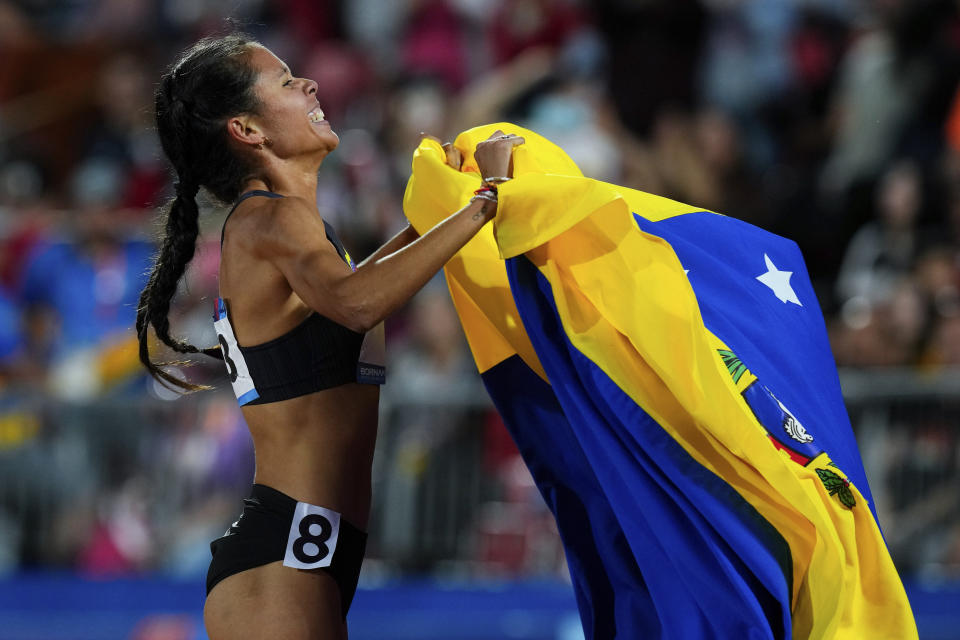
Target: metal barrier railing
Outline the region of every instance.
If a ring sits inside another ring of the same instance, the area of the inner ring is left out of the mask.
[[[170,401],[142,397],[74,403],[27,395],[0,397],[0,569],[22,566],[78,566],[92,570],[161,570],[202,573],[208,559],[205,545],[236,518],[252,477],[254,452],[233,395],[215,391]],[[531,488],[518,499],[502,469],[493,472],[488,461],[492,407],[480,393],[403,402],[385,395],[374,467],[374,497],[368,550],[372,565],[401,571],[474,570],[492,560],[517,571],[562,569],[562,555],[536,491]],[[888,545],[902,572],[949,578],[960,574],[960,371],[949,370],[930,375],[909,370],[841,371],[842,384]],[[484,538],[519,544],[516,558],[491,560],[484,551]],[[513,530],[493,530],[490,521],[511,521]],[[549,559],[534,563],[520,556],[537,553]]]
[[[887,544],[901,572],[933,578],[955,579],[960,576],[960,419],[960,368],[951,368],[930,373],[909,369],[841,370],[841,384]]]

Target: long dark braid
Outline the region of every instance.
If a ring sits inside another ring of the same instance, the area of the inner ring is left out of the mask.
[[[257,73],[248,66],[249,47],[256,42],[241,33],[201,40],[185,52],[163,77],[155,95],[157,130],[164,151],[177,174],[176,195],[167,212],[164,236],[147,284],[140,296],[136,323],[140,360],[155,379],[186,391],[208,388],[190,383],[167,372],[163,367],[172,363],[155,363],[150,359],[148,327],[152,325],[157,336],[163,343],[178,353],[200,353],[222,359],[219,346],[202,349],[170,335],[169,309],[179,283],[194,255],[199,230],[196,197],[201,185],[226,204],[235,200],[243,183],[252,173],[252,166],[230,145],[226,127],[227,118],[244,113],[256,113],[259,105],[253,88]]]

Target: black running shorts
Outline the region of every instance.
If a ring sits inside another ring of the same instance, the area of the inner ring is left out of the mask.
[[[328,572],[337,582],[341,596],[342,614],[344,620],[355,593],[366,545],[367,534],[340,517],[339,513],[311,504],[299,502],[283,493],[264,485],[254,484],[249,498],[244,499],[244,507],[240,517],[223,536],[211,542],[212,560],[208,571],[206,587],[208,595],[218,582],[236,573],[277,561],[283,561],[285,566],[300,569],[321,569]]]

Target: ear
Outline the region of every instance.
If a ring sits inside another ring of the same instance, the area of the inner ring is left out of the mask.
[[[263,144],[266,140],[266,136],[254,120],[251,115],[239,115],[229,119],[226,124],[229,136],[238,142],[245,145],[257,146]]]

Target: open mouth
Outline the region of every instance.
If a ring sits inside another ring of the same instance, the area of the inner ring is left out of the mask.
[[[322,109],[318,106],[312,110],[308,113],[308,117],[312,123],[318,123],[324,121],[324,113]]]

